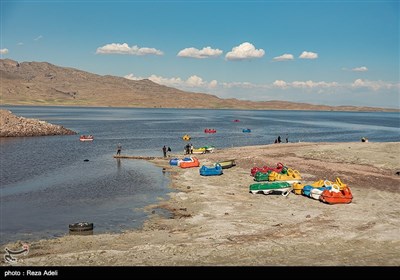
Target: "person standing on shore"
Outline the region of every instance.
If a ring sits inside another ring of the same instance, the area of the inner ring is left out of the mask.
[[[116,155],[120,155],[121,154],[122,146],[120,143],[117,145],[117,151]]]
[[[167,147],[164,145],[162,149],[163,150],[163,154],[164,158],[167,157]]]

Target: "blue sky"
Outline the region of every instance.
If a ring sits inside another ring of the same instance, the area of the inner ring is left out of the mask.
[[[1,31],[0,56],[20,61],[45,61],[56,65],[75,68],[102,75],[112,75],[135,79],[148,78],[158,83],[189,91],[209,93],[224,98],[233,98],[258,101],[281,100],[328,105],[347,105],[400,108],[399,47],[399,1],[232,1],[37,1],[1,0]]]

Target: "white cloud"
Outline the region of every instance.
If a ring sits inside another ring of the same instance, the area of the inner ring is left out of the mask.
[[[212,80],[211,82],[204,81],[200,76],[194,75],[190,76],[187,80],[184,80],[178,77],[167,78],[160,76],[155,75],[153,74],[147,78],[148,79],[156,83],[167,86],[174,87],[182,89],[191,89],[195,88],[204,89],[209,89],[214,88],[218,86],[218,82],[216,80]],[[137,77],[133,74],[129,74],[123,77],[133,80],[140,80],[145,79],[145,78],[141,77]]]
[[[274,61],[282,61],[293,60],[294,58],[295,57],[291,54],[284,54],[280,56],[278,56],[273,58]]]
[[[153,54],[154,55],[163,55],[163,52],[154,48],[148,48],[146,47],[140,48],[136,45],[131,47],[126,43],[121,44],[117,43],[113,43],[97,48],[96,53],[97,54],[119,54],[136,55],[140,56]]]
[[[315,88],[330,88],[337,87],[340,85],[336,82],[323,82],[325,81],[315,82],[310,80],[306,81],[300,81],[286,82],[282,80],[276,80],[273,84],[274,87],[285,89],[286,88],[306,88],[310,89]]]
[[[248,82],[232,82],[226,83],[228,82],[224,82],[220,84],[225,88],[241,88],[250,89],[255,88],[266,87],[263,85],[259,85]]]
[[[233,47],[231,51],[227,53],[225,57],[226,57],[227,60],[242,60],[254,58],[260,58],[264,56],[265,52],[263,49],[255,49],[254,45],[248,42],[246,42],[239,45],[240,46]]]
[[[286,82],[282,80],[276,80],[275,82],[274,80],[273,86],[275,87],[282,88],[286,88],[288,86],[287,82]]]
[[[216,49],[212,49],[212,48],[208,46],[209,47],[204,47],[204,48],[200,50],[192,47],[190,48],[186,48],[178,52],[177,56],[182,57],[187,57],[203,59],[204,58],[215,57],[220,56],[223,52],[222,50]]]
[[[6,54],[10,51],[6,48],[2,49],[0,49],[0,54]]]
[[[365,66],[361,66],[363,67],[357,67],[352,69],[352,71],[357,72],[364,72],[368,71],[368,68]]]
[[[16,45],[20,46],[24,45],[23,42],[16,43],[18,44]]]
[[[318,54],[313,52],[311,52],[303,51],[301,55],[300,54],[299,58],[304,59],[314,59],[318,58]]]
[[[36,41],[37,41],[43,38],[43,37],[44,36],[40,35],[37,37],[33,39]]]
[[[352,88],[363,88],[373,90],[375,91],[383,89],[396,89],[394,88],[400,89],[400,83],[393,83],[382,81],[372,81],[360,79],[356,79],[351,85]]]
[[[294,94],[299,97],[301,93],[334,94],[342,92],[366,92],[370,91],[387,92],[391,90],[400,90],[400,83],[394,83],[382,81],[371,81],[358,79],[351,83],[344,83],[306,80],[308,81],[295,81],[289,82],[282,80],[276,80],[272,83],[256,84],[249,82],[219,82],[215,79],[210,82],[204,80],[199,76],[193,75],[185,80],[179,77],[168,78],[156,75],[152,75],[146,78],[159,84],[189,91],[208,92],[218,95],[225,98],[232,97],[232,93],[236,92],[238,93],[233,95],[237,98],[247,99],[246,94],[246,90],[251,90],[252,94],[256,92],[261,96],[267,96],[264,94],[274,94],[272,96],[279,94],[279,90],[283,90],[287,93]],[[147,79],[144,77],[137,77],[133,74],[129,74],[124,77],[133,80],[138,80]]]

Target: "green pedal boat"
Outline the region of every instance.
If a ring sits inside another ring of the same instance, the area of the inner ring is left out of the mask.
[[[280,192],[282,196],[288,196],[290,193],[292,189],[292,185],[286,182],[267,182],[263,183],[259,183],[251,184],[249,188],[251,193],[254,194],[261,192],[265,194],[268,194]]]

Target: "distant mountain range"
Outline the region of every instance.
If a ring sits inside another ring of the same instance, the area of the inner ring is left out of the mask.
[[[188,92],[158,84],[146,79],[136,81],[109,75],[103,76],[71,68],[61,67],[45,62],[19,62],[8,59],[0,59],[0,78],[1,90],[0,97],[2,105],[53,105],[76,106],[125,107],[148,108],[196,108],[219,109],[304,110],[333,111],[400,111],[395,109],[368,107],[315,105],[311,104],[280,101],[247,101],[235,99],[223,99],[211,94]]]

